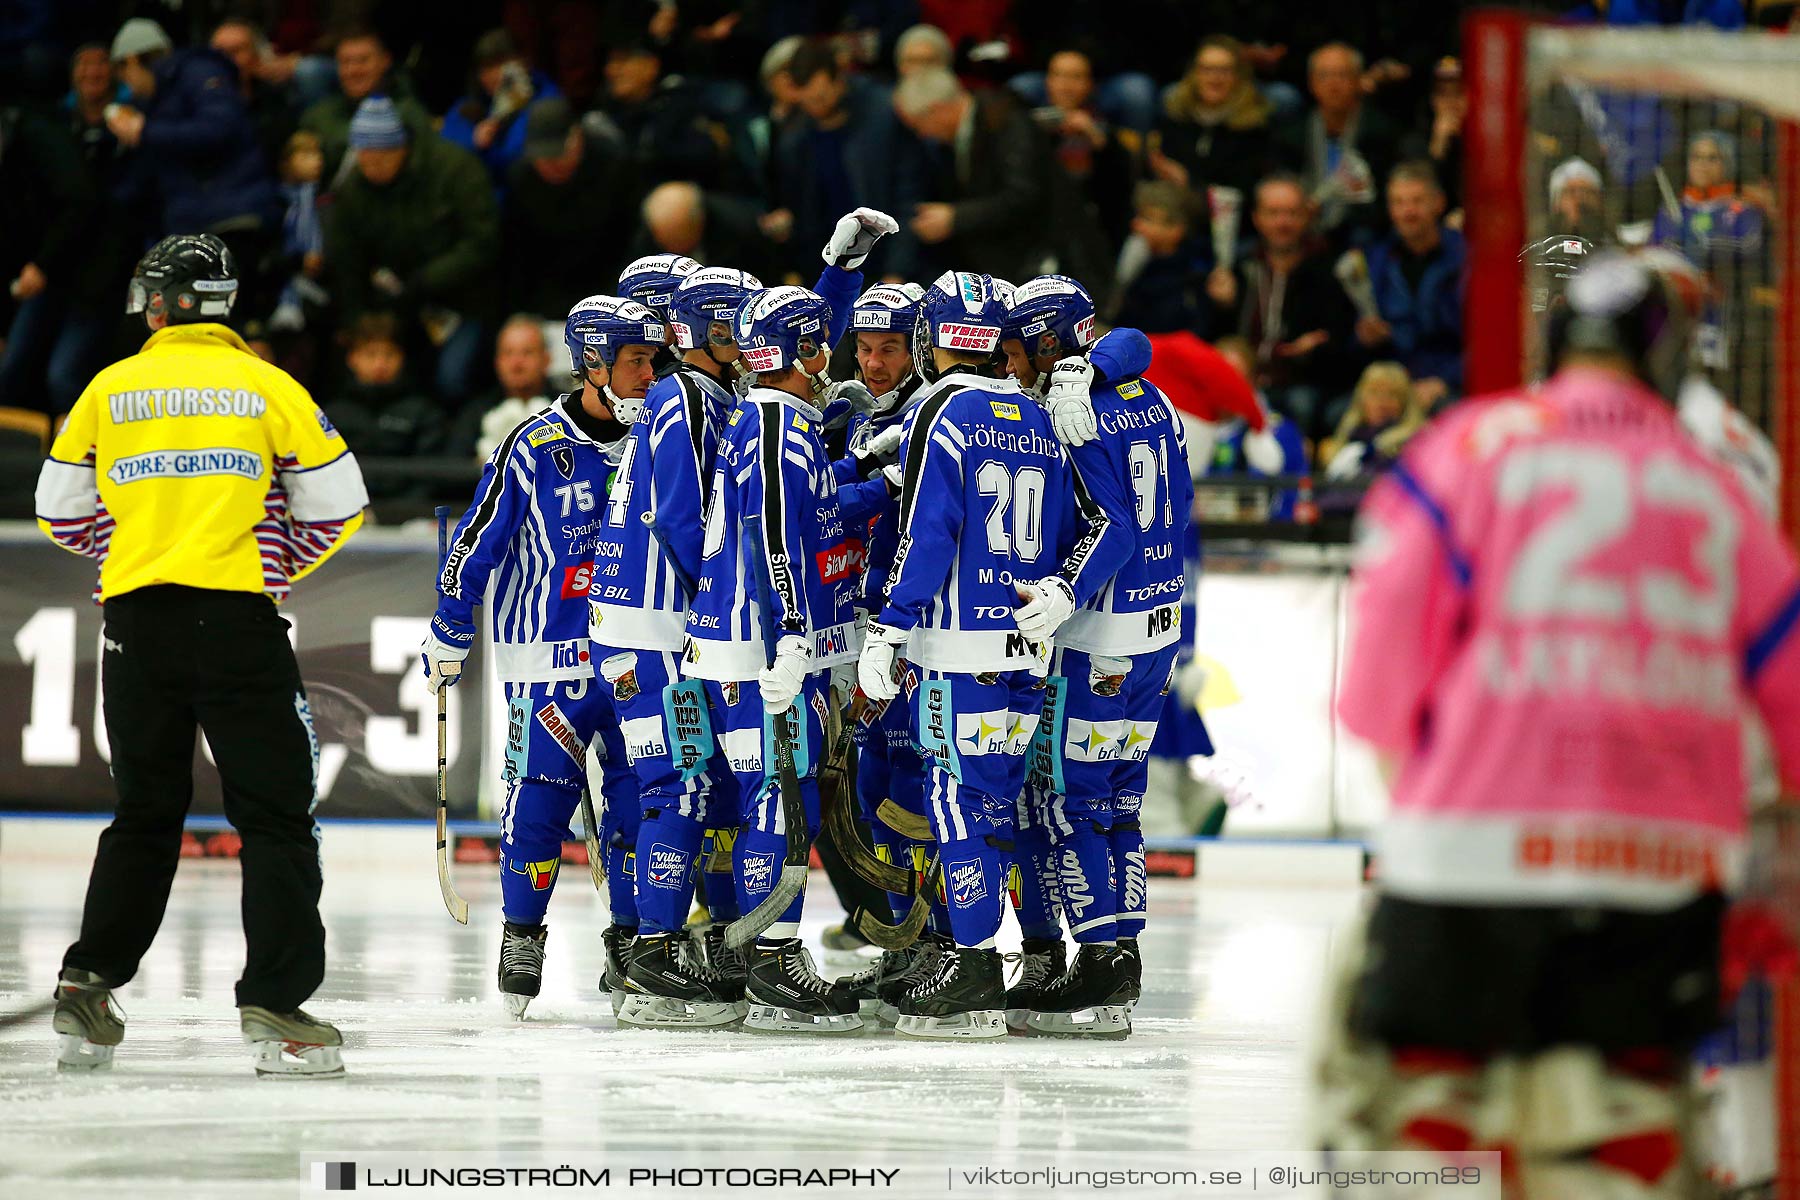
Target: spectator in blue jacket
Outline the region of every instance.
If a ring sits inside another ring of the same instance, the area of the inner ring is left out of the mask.
[[[840,215],[861,204],[889,212],[906,212],[919,199],[916,170],[910,170],[887,91],[877,84],[845,73],[833,44],[820,38],[800,45],[785,71],[793,85],[797,116],[782,130],[776,149],[776,204],[792,213],[792,233],[787,242],[807,254],[827,240]],[[906,229],[876,250],[869,274],[910,277],[916,264],[916,247]]]
[[[282,208],[279,192],[238,86],[236,66],[210,47],[176,50],[157,22],[135,17],[122,25],[111,46],[111,58],[137,106],[120,106],[107,116],[107,125],[121,146],[140,149],[161,202],[161,232],[214,233],[232,248],[241,273],[236,312],[246,317],[267,315],[261,268],[278,234]]]
[[[553,82],[541,72],[529,69],[509,33],[499,28],[482,35],[473,46],[471,84],[467,96],[444,115],[441,136],[474,152],[494,179],[497,195],[503,195],[508,168],[523,155],[527,130],[523,112],[535,101],[562,95]]]
[[[1463,349],[1462,298],[1466,268],[1466,249],[1462,234],[1443,225],[1445,197],[1430,163],[1415,161],[1399,164],[1390,175],[1387,191],[1388,211],[1393,230],[1367,252],[1369,281],[1379,314],[1360,317],[1355,334],[1366,349],[1400,361],[1414,380],[1414,398],[1426,412],[1461,394]]]

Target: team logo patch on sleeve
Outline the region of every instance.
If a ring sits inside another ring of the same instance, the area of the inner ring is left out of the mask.
[[[575,464],[573,447],[566,445],[553,445],[550,449],[550,457],[559,474],[565,479],[572,479],[574,472]]]
[[[322,432],[329,438],[340,438],[339,432],[322,409],[315,409],[315,415]]]
[[[527,435],[527,442],[534,448],[562,439],[566,436],[564,428],[561,423],[551,422]]]

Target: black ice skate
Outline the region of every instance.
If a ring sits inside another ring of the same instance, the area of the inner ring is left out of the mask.
[[[749,1005],[743,1028],[747,1031],[835,1034],[853,1033],[863,1028],[856,1001],[817,974],[810,955],[797,937],[773,944],[759,942],[747,952],[746,999]]]
[[[729,948],[725,941],[728,922],[721,921],[708,925],[703,934],[704,961],[720,974],[723,979],[735,986],[741,996],[746,979],[746,966],[743,951]]]
[[[911,955],[901,971],[878,985],[875,1014],[878,1021],[890,1026],[895,1025],[899,1017],[899,1003],[911,988],[932,977],[947,950],[954,948],[954,942],[948,935],[928,930],[910,947],[901,953]]]
[[[913,947],[895,950],[883,950],[878,958],[859,971],[839,978],[834,986],[839,991],[846,993],[856,1001],[862,1016],[879,1018],[882,986],[896,980],[911,968],[915,955]]]
[[[614,924],[607,926],[602,935],[605,968],[599,985],[600,993],[610,997],[613,1013],[618,1016],[625,995],[625,981],[636,931],[635,927],[624,927]]]
[[[1117,944],[1129,986],[1128,1008],[1134,1009],[1142,993],[1142,958],[1138,937],[1118,937]]]
[[[743,990],[689,952],[686,934],[665,932],[640,935],[633,942],[625,980],[614,991],[616,1015],[622,1024],[648,1028],[715,1028],[733,1025],[744,1016]]]
[[[64,968],[57,983],[52,1024],[58,1039],[58,1070],[89,1070],[110,1069],[114,1047],[121,1043],[125,1032],[125,1015],[101,976],[88,971]]]
[[[498,985],[508,1012],[515,1018],[522,1019],[530,1002],[539,994],[547,933],[544,925],[521,925],[508,921],[503,924],[503,938],[498,967]]]
[[[1006,1023],[1010,1029],[1023,1030],[1026,1026],[1027,1015],[1042,997],[1044,990],[1056,981],[1067,968],[1066,944],[1059,938],[1052,939],[1027,938],[1023,940],[1020,956],[1021,970],[1016,982],[1007,990],[1005,999]]]
[[[933,973],[918,983],[899,1001],[896,1035],[925,1039],[970,1040],[1003,1039],[1008,1035],[1004,1015],[1006,996],[1003,962],[999,951],[953,946],[943,952]]]
[[[342,1035],[337,1028],[298,1009],[282,1013],[257,1006],[241,1006],[240,1022],[243,1038],[253,1049],[258,1077],[340,1077],[345,1073],[341,1057]]]
[[[1127,962],[1117,946],[1082,944],[1068,970],[1045,991],[1027,1018],[1027,1028],[1033,1034],[1119,1040],[1130,1036],[1129,1002],[1132,990]]]

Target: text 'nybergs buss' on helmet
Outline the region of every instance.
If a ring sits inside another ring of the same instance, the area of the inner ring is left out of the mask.
[[[221,239],[211,234],[175,234],[158,241],[138,262],[129,286],[126,312],[163,318],[169,324],[220,320],[230,315],[239,289],[235,256]]]
[[[916,371],[929,382],[939,377],[932,351],[933,347],[967,355],[986,355],[993,366],[1002,361],[1000,343],[1013,287],[980,273],[945,272],[927,289],[921,300],[912,345]]]
[[[667,307],[669,323],[676,347],[682,351],[702,348],[709,344],[729,344],[732,340],[731,332],[737,312],[746,296],[763,289],[763,284],[757,277],[736,268],[708,267],[689,274],[681,281]],[[718,336],[710,333],[714,323],[721,323],[726,327]]]
[[[668,306],[681,281],[702,268],[697,261],[684,255],[656,254],[639,258],[627,266],[619,278],[618,285],[622,294],[650,309],[666,322],[668,316]]]
[[[830,349],[826,342],[832,313],[829,304],[817,294],[799,286],[782,286],[759,292],[746,299],[738,311],[735,339],[746,370],[758,374],[778,371],[791,366],[803,369],[802,362]]]

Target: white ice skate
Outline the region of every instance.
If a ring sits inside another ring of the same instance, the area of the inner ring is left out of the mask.
[[[255,1006],[244,1006],[239,1009],[243,1038],[253,1049],[256,1073],[261,1077],[286,1077],[309,1078],[340,1077],[345,1073],[341,1055],[342,1036],[337,1028],[298,1009],[283,1014]]]
[[[58,982],[52,1028],[58,1035],[58,1070],[85,1071],[110,1069],[114,1048],[122,1042],[125,1028],[125,1014],[100,976],[86,971],[65,968]]]

